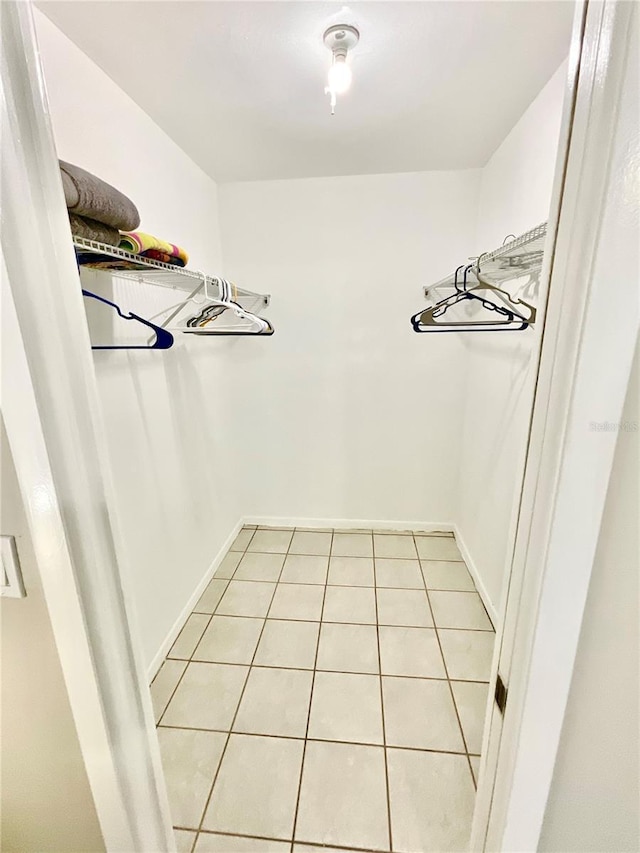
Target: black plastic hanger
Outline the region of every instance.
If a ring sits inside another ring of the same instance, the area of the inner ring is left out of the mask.
[[[461,265],[455,270],[454,279],[455,293],[440,300],[434,305],[412,316],[411,321],[414,331],[418,333],[437,332],[486,331],[519,331],[528,328],[532,318],[526,318],[515,309],[496,304],[485,296],[479,294],[478,291],[494,290],[502,294],[508,301],[514,303],[507,292],[484,282],[468,288],[467,281],[468,273],[473,269],[473,265]],[[468,299],[480,301],[485,310],[496,313],[501,319],[444,322],[439,320],[452,306]],[[459,283],[459,273],[464,269],[463,282]],[[527,306],[535,318],[535,309]]]

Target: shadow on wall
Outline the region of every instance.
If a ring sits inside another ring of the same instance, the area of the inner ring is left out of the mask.
[[[225,340],[188,341],[181,335],[169,351],[94,351],[94,361],[107,439],[111,473],[115,486],[116,513],[121,545],[131,584],[147,664],[151,661],[241,516],[234,461],[229,451],[232,439],[226,364],[231,357],[231,345]],[[123,311],[133,311],[147,317],[161,309],[156,291],[161,290],[88,272],[82,274],[92,290],[119,304]],[[92,340],[114,340],[113,318],[118,316],[107,307],[86,299]],[[161,298],[175,302],[175,291],[162,292]],[[153,588],[153,607],[145,606]]]
[[[517,495],[521,486],[529,425],[533,402],[533,386],[531,382],[532,356],[542,331],[539,325],[520,332],[489,334],[469,334],[461,336],[466,353],[464,432],[461,447],[456,522],[462,540],[484,585],[484,592],[495,611],[499,612],[504,591],[504,574],[508,564],[517,507]],[[540,281],[540,273],[510,282],[505,288],[514,296],[537,306]]]

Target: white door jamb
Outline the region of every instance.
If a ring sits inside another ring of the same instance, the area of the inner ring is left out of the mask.
[[[579,58],[574,41],[571,64],[579,63],[579,74],[550,282],[549,297],[507,606],[494,663],[492,690],[498,668],[508,690],[504,720],[493,702],[483,744],[483,762],[472,839],[473,850],[533,851],[537,849],[553,774],[616,443],[616,434],[590,430],[591,422],[621,419],[638,332],[637,281],[630,269],[615,278],[616,300],[611,299],[612,282],[594,267],[600,240],[611,240],[604,223],[608,177],[630,33],[635,4],[610,0],[588,0]],[[628,246],[630,260],[636,248]]]
[[[69,698],[106,848],[124,853],[175,850],[148,687],[138,647],[132,638],[133,613],[118,555],[112,515],[111,484],[106,466],[98,397],[85,314],[49,116],[44,80],[39,60],[30,2],[1,2],[1,36],[3,328],[3,415],[5,420]]]

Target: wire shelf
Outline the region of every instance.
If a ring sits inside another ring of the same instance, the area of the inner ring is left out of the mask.
[[[102,269],[91,266],[88,268],[112,274],[122,278],[181,291],[193,296],[205,288],[211,293],[211,288],[216,288],[216,292],[219,296],[219,288],[215,277],[208,276],[201,272],[176,266],[144,257],[110,245],[77,237],[73,237],[73,246],[80,251],[102,255],[128,263],[126,267]],[[239,288],[234,287],[234,294],[247,310],[251,310],[247,303],[254,307],[267,307],[270,302],[270,295],[257,293]]]
[[[541,271],[543,261],[547,230],[547,223],[545,222],[492,252],[483,254],[477,258],[473,267],[474,273],[483,281],[493,284],[503,284],[522,275],[535,276]]]
[[[488,284],[501,285],[525,275],[531,277],[537,275],[542,267],[548,223],[544,222],[500,247],[492,251],[470,259],[466,266],[470,266],[473,274]],[[425,297],[432,298],[438,290],[454,286],[455,272],[448,276],[423,288]],[[462,283],[462,273],[458,277],[458,284]]]

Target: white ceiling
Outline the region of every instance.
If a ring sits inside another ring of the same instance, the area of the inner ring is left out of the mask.
[[[461,0],[353,2],[349,8],[337,3],[308,1],[284,2],[238,0],[141,2],[61,2],[49,0],[39,7],[170,135],[217,182],[482,167],[568,53],[573,3],[553,0]],[[324,29],[334,22],[354,23],[361,32],[360,43],[351,56],[354,80],[350,92],[339,100],[335,116],[331,117],[324,88],[330,55],[321,42]]]

